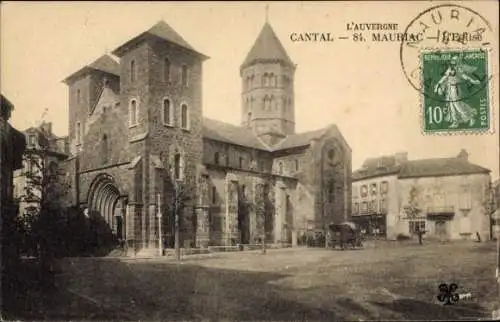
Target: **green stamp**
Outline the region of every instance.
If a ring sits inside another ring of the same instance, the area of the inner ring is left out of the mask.
[[[479,50],[431,51],[422,52],[420,57],[421,69],[421,79],[423,87],[422,102],[423,129],[425,133],[484,132],[490,129],[491,122],[490,118],[491,114],[489,86],[490,77],[489,70],[488,51]]]

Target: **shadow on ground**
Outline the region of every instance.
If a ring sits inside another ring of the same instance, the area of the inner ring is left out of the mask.
[[[116,260],[77,259],[63,261],[63,273],[56,277],[57,287],[44,289],[41,285],[31,284],[31,290],[15,298],[10,304],[10,308],[3,317],[12,320],[73,320],[77,319],[96,320],[197,320],[203,319],[218,320],[222,319],[237,320],[343,320],[341,316],[337,316],[334,312],[304,305],[295,301],[282,299],[275,288],[266,282],[285,277],[281,274],[206,268],[189,264],[143,263],[130,264]]]
[[[447,257],[426,266],[419,263],[429,263],[425,253],[415,257],[410,266],[404,261],[373,262],[369,265],[357,266],[354,258],[344,266],[344,257],[330,260],[320,257],[306,265],[304,259],[300,266],[286,270],[272,265],[276,260],[291,261],[289,257],[257,257],[243,256],[239,259],[217,259],[224,268],[206,267],[200,262],[192,261],[176,262],[138,260],[122,261],[112,258],[77,258],[61,260],[60,271],[54,276],[55,288],[37,282],[36,266],[21,270],[16,294],[9,294],[9,308],[3,316],[9,320],[238,320],[323,320],[327,321],[366,320],[457,320],[465,318],[474,319],[490,316],[486,308],[472,302],[460,302],[452,306],[443,306],[432,302],[436,295],[437,281],[454,280],[473,290],[482,302],[491,294],[489,279],[464,279],[460,273],[469,276],[491,276],[477,261],[469,260],[457,265],[461,258]],[[379,287],[395,290],[412,290],[403,295],[397,300],[389,296],[376,293]],[[256,265],[265,267],[273,272],[256,270]],[[232,265],[238,265],[239,269],[228,269]],[[408,266],[416,268],[409,272]]]

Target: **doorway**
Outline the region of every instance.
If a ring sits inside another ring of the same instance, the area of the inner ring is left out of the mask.
[[[447,222],[443,220],[440,220],[435,222],[435,232],[436,236],[440,241],[444,241],[448,239],[448,235]]]

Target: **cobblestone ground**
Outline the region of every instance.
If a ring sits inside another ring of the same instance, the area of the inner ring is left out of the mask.
[[[494,276],[496,260],[496,251],[494,243],[480,243],[434,244],[397,246],[381,243],[375,247],[368,247],[363,250],[339,251],[320,249],[296,249],[268,250],[266,255],[257,251],[195,256],[183,259],[180,263],[168,259],[130,260],[87,258],[64,260],[61,264],[61,273],[56,277],[58,288],[31,312],[32,317],[39,315],[41,310],[46,319],[143,320],[250,320],[372,320],[389,319],[394,320],[441,319],[456,320],[465,318],[474,319],[490,317],[499,300]],[[472,298],[460,300],[456,305],[443,306],[437,299],[439,283],[458,283],[460,293],[471,293]]]

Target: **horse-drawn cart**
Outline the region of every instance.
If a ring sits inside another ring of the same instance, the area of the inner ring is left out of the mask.
[[[354,249],[363,247],[359,229],[355,223],[349,222],[343,222],[339,224],[329,224],[329,237],[328,239],[329,247],[334,248],[338,247],[343,250],[347,248],[351,248]]]

